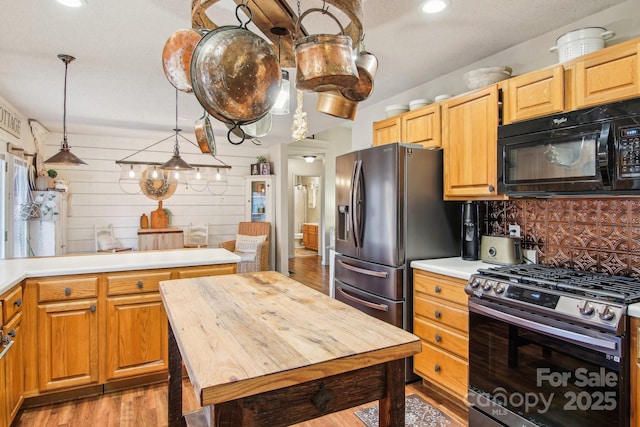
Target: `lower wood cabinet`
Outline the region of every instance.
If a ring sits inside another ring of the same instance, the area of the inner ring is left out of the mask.
[[[5,373],[20,372],[16,377],[5,378],[5,382],[16,384],[1,391],[9,394],[4,399],[0,394],[0,403],[11,401],[11,405],[0,406],[0,420],[4,411],[14,416],[22,401],[22,393],[18,398],[19,380],[24,377],[24,397],[46,399],[45,395],[58,392],[73,393],[75,397],[82,396],[83,391],[95,393],[96,387],[124,387],[158,380],[168,369],[168,321],[159,292],[160,281],[182,278],[237,273],[237,263],[225,264],[146,270],[140,270],[27,279],[24,285],[25,306],[21,324],[4,325],[16,329],[18,338],[24,330],[24,339],[15,350],[28,349],[21,358],[4,357],[0,362],[9,368],[0,370],[0,384]],[[24,360],[24,368],[16,367],[17,359]]]
[[[97,384],[99,371],[98,334],[98,299],[94,298],[52,303],[43,303],[38,306],[38,366],[39,390],[48,391],[84,385]]]
[[[10,322],[3,327],[3,337],[6,337],[14,343],[4,356],[5,360],[5,388],[7,405],[6,418],[6,425],[11,425],[12,420],[16,417],[23,401],[24,391],[24,367],[23,360],[24,348],[22,336],[23,332],[22,327],[22,313],[17,313]]]
[[[414,270],[414,333],[421,338],[423,345],[422,352],[414,356],[414,371],[423,378],[425,384],[436,391],[446,395],[462,407],[466,407],[465,403],[468,390],[468,311],[467,296],[464,291],[466,281],[419,270]]]
[[[318,251],[318,225],[307,224],[303,224],[303,246],[307,249],[314,250]]]

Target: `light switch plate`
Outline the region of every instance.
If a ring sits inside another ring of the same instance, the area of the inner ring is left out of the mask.
[[[525,264],[533,264],[537,263],[537,253],[535,249],[524,249],[522,250],[523,256],[523,260]]]
[[[510,225],[508,226],[509,230],[509,236],[512,237],[521,237],[521,230],[519,225],[515,224],[514,225]]]

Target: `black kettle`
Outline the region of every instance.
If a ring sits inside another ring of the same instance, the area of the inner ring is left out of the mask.
[[[468,201],[462,204],[461,256],[463,260],[479,260],[480,238],[480,223],[479,206],[477,202]]]

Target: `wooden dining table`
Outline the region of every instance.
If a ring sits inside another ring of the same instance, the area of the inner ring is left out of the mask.
[[[404,330],[383,322],[277,272],[269,271],[164,281],[160,283],[160,291],[169,321],[169,426],[185,426],[186,422],[182,409],[182,360],[199,403],[203,408],[200,418],[207,426],[286,426],[374,401],[379,400],[379,427],[404,426],[405,388],[405,358],[421,352],[421,343],[418,337]]]

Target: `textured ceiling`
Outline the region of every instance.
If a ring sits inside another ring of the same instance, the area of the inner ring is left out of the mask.
[[[68,133],[129,134],[136,130],[168,133],[175,125],[175,91],[164,76],[161,61],[164,43],[176,30],[190,28],[190,0],[88,0],[88,6],[78,9],[64,8],[52,0],[3,2],[0,18],[0,95],[28,117],[36,119],[51,131],[61,132],[64,65],[56,56],[60,53],[71,54],[78,59],[69,65],[67,117]],[[624,0],[451,0],[452,8],[443,15],[428,17],[418,12],[420,0],[363,0],[365,46],[378,57],[380,64],[372,96],[361,104],[362,108],[414,87],[512,46],[617,4]],[[180,92],[179,97],[179,126],[187,131],[192,130],[194,121],[202,115],[202,108],[193,95]],[[306,94],[304,105],[308,115],[311,134],[346,122],[314,111],[316,94]],[[291,120],[290,116],[274,116],[272,133],[262,139],[265,144],[291,142]],[[236,25],[232,5],[221,3],[219,14],[227,7],[228,17],[216,15],[223,25]],[[312,32],[336,32],[335,27],[311,19],[308,25]],[[301,0],[302,10],[322,6],[322,0]],[[226,126],[214,121],[216,136],[226,133]],[[296,1],[287,0],[293,11],[297,10]]]

